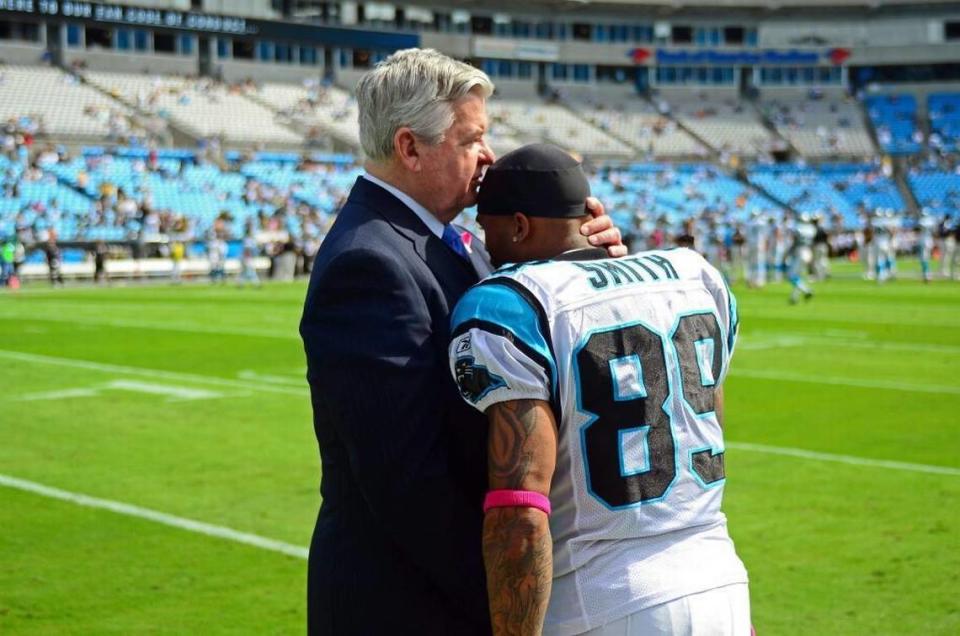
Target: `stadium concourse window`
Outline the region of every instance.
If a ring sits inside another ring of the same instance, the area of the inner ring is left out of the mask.
[[[176,53],[176,39],[175,35],[168,33],[154,32],[153,37],[153,49],[154,53],[172,54]]]
[[[352,64],[353,68],[370,68],[373,63],[371,52],[366,49],[353,49]]]
[[[575,64],[573,67],[573,80],[576,82],[590,82],[590,66],[583,64]]]
[[[950,41],[960,40],[960,21],[946,21],[944,24],[944,39]]]
[[[704,86],[717,85],[715,86],[731,85],[735,84],[735,75],[733,67],[706,67],[667,66],[656,68],[655,80],[658,85],[683,85]]]
[[[531,33],[531,24],[527,22],[519,21],[514,21],[512,24],[512,35],[515,37],[524,37],[522,38],[530,37]]]
[[[179,51],[181,55],[192,55],[194,46],[194,36],[185,34],[180,36],[179,40],[180,42],[180,46]]]
[[[517,63],[517,77],[520,79],[531,79],[533,76],[533,64],[530,62],[524,62],[522,61]]]
[[[109,49],[113,47],[113,33],[111,29],[88,26],[85,30],[85,38],[86,48],[96,48]]]
[[[552,79],[564,81],[568,79],[568,65],[559,63],[553,63],[551,67],[551,71]]]
[[[745,28],[738,26],[728,26],[723,28],[723,42],[727,45],[742,45],[745,41]]]
[[[671,41],[675,44],[689,44],[693,43],[693,28],[689,26],[674,25],[671,29]]]
[[[619,84],[632,83],[635,81],[636,73],[635,67],[609,66],[603,66],[601,65],[596,67],[596,78],[598,82],[603,82]]]
[[[221,38],[223,37],[217,39],[217,54],[218,58],[225,59],[230,57],[231,45],[231,41],[227,38]]]
[[[472,16],[470,20],[471,28],[471,33],[479,35],[491,35],[493,32],[493,28],[494,22],[492,17],[484,16]]]
[[[299,62],[301,65],[312,66],[318,65],[318,61],[319,59],[317,49],[314,47],[309,47],[305,46],[299,48]]]
[[[593,26],[585,23],[574,23],[572,26],[572,39],[577,40],[590,41],[592,37]]]
[[[293,47],[288,44],[279,43],[275,45],[274,60],[279,63],[286,64],[292,64],[294,61],[294,54]]]
[[[79,25],[73,24],[68,24],[66,30],[66,41],[67,47],[74,48],[82,47],[83,28]]]
[[[244,40],[236,39],[232,41],[232,58],[243,60],[254,60],[256,47],[253,40]]]
[[[698,45],[707,46],[718,46],[721,42],[721,30],[717,27],[698,27],[693,30],[693,42]],[[688,43],[690,40],[677,40],[677,29],[684,29],[688,27],[674,27],[674,43]],[[681,31],[680,37],[683,38],[687,37],[685,32]]]
[[[538,39],[554,39],[554,27],[553,23],[547,22],[539,22],[534,25],[534,37]]]
[[[641,43],[648,43],[653,42],[654,34],[653,26],[647,25],[636,25],[632,27],[632,33],[633,41]]]
[[[26,22],[6,21],[0,21],[0,40],[8,40],[30,42],[38,42],[40,39],[40,30],[38,24]]]
[[[761,86],[808,86],[841,85],[843,80],[841,67],[760,67],[759,72],[759,82]]]
[[[450,21],[451,26],[450,31],[454,33],[463,34],[468,34],[470,25],[470,15],[467,11],[459,10],[455,10],[451,12]]]
[[[130,31],[126,29],[118,29],[115,34],[116,36],[116,47],[118,50],[125,51],[130,49],[132,40]]]
[[[144,30],[135,30],[133,33],[134,49],[139,52],[143,52],[149,50],[149,33]]]

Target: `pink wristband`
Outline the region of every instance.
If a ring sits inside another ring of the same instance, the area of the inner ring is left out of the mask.
[[[543,494],[531,491],[509,490],[492,490],[487,493],[485,497],[483,508],[484,514],[492,508],[507,507],[530,507],[539,509],[548,515],[551,515],[551,505],[549,499]]]

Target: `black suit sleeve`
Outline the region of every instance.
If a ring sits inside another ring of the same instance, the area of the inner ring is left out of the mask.
[[[311,284],[301,328],[306,350],[315,417],[325,419],[346,449],[350,471],[371,512],[404,556],[436,584],[437,588],[470,615],[485,618],[487,611],[480,542],[481,515],[479,502],[470,501],[449,472],[449,427],[464,424],[450,421],[449,402],[444,392],[449,389],[445,342],[438,348],[434,332],[437,319],[447,321],[447,316],[431,316],[425,292],[401,263],[382,253],[352,249],[339,255]]]

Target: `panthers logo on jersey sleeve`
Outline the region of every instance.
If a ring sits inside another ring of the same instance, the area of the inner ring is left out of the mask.
[[[490,372],[485,366],[477,364],[472,356],[456,358],[454,365],[454,375],[462,396],[472,403],[476,404],[492,390],[507,386],[503,378]]]
[[[502,279],[492,279],[471,288],[457,305],[452,316],[452,341],[449,347],[450,370],[465,400],[482,412],[492,404],[515,399],[537,399],[549,401],[556,383],[556,366],[545,335],[541,316],[528,298],[514,286],[504,283]]]

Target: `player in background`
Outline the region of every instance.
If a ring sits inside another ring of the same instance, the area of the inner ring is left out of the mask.
[[[450,368],[466,401],[487,415],[489,426],[489,492],[486,498],[483,547],[494,634],[595,634],[750,634],[747,574],[733,546],[720,505],[725,482],[722,423],[722,386],[738,334],[736,303],[720,273],[692,249],[652,250],[616,260],[586,244],[578,230],[589,185],[578,163],[557,147],[538,143],[509,153],[488,169],[478,199],[478,215],[494,265],[505,265],[467,292],[451,316]]]
[[[760,211],[754,210],[749,221],[747,238],[748,252],[748,274],[747,278],[748,284],[753,287],[762,287],[766,284],[767,274],[767,263],[769,228],[768,221]]]
[[[874,239],[873,244],[876,281],[879,283],[883,283],[893,276],[893,234],[894,230],[892,213],[878,208],[874,217]]]
[[[241,265],[241,272],[238,282],[238,286],[244,286],[247,282],[259,288],[261,284],[256,268],[256,258],[259,252],[259,248],[255,234],[253,221],[249,220],[246,225],[242,244]]]
[[[858,234],[859,242],[859,250],[864,269],[863,276],[865,280],[874,280],[876,276],[875,228],[873,216],[865,213],[863,217],[863,230]]]
[[[812,261],[812,246],[817,231],[808,214],[803,213],[788,226],[791,242],[786,257],[788,273],[788,280],[792,287],[791,294],[789,300],[790,304],[797,304],[801,294],[806,301],[813,297],[813,293],[805,279]]]
[[[928,208],[923,208],[917,221],[918,239],[923,282],[928,283],[932,280],[931,263],[934,246],[935,236],[938,229],[938,223],[935,217],[929,213]]]
[[[958,235],[960,235],[960,217],[952,218],[945,214],[941,223],[941,232],[943,239],[943,247],[941,259],[940,271],[941,277],[953,279],[955,274],[957,255],[957,251]]]
[[[770,254],[768,262],[772,272],[772,278],[774,282],[780,282],[787,268],[786,258],[789,245],[787,228],[785,226],[785,219],[777,219],[771,216],[769,219],[770,231]]]
[[[822,214],[818,213],[813,216],[813,222],[816,232],[813,241],[813,271],[815,280],[820,281],[826,280],[830,276],[829,267],[829,236],[824,226]]]

